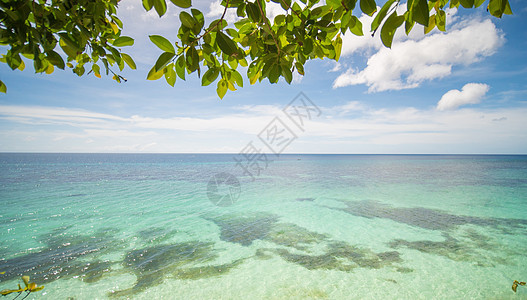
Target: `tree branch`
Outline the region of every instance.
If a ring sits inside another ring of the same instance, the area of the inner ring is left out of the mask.
[[[279,59],[281,52],[281,50],[278,44],[278,42],[274,34],[273,33],[272,29],[269,24],[268,20],[266,16],[263,12],[263,10],[259,1],[259,0],[254,1],[257,3],[262,17],[264,21],[263,21],[265,26],[266,24],[268,28],[274,41],[278,51],[278,59]]]

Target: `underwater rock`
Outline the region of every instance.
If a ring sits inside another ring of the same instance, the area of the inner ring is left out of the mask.
[[[108,261],[93,260],[88,262],[84,261],[77,261],[78,258],[85,257],[96,253],[99,254],[124,246],[124,242],[113,238],[113,233],[117,231],[108,229],[101,230],[92,235],[73,235],[66,232],[69,227],[61,227],[54,230],[52,233],[40,236],[39,241],[46,246],[38,252],[35,252],[7,259],[0,260],[0,269],[6,271],[2,279],[6,281],[19,277],[23,275],[28,275],[40,284],[47,283],[62,278],[81,277],[83,280],[93,282],[101,278],[104,273],[109,272],[112,263]]]
[[[269,214],[255,214],[246,216],[228,215],[212,218],[206,218],[215,223],[220,229],[220,239],[227,242],[242,244],[242,246],[249,246],[256,240],[264,240],[270,232],[273,226],[278,220],[277,216]]]
[[[279,245],[295,248],[299,250],[307,250],[308,246],[312,246],[326,241],[329,237],[326,235],[310,231],[302,227],[289,223],[275,223],[265,238],[265,240],[272,242]]]
[[[426,229],[447,231],[461,225],[470,224],[480,226],[491,227],[500,230],[505,233],[510,233],[510,229],[523,229],[527,228],[527,220],[523,219],[491,218],[487,218],[452,214],[444,211],[420,207],[396,207],[376,201],[368,200],[363,201],[356,201],[352,202],[346,201],[340,201],[348,207],[344,208],[339,208],[329,207],[332,209],[340,210],[355,216],[370,218],[382,218],[409,225]]]
[[[163,283],[166,278],[173,278],[181,280],[194,280],[216,276],[220,276],[228,272],[242,263],[245,259],[240,259],[229,263],[217,265],[200,265],[217,259],[218,255],[213,248],[214,244],[197,241],[174,244],[160,245],[130,251],[124,260],[123,265],[125,269],[136,275],[137,279],[134,285],[130,288],[114,292],[109,294],[110,297],[130,296],[141,292],[149,288]]]
[[[230,263],[219,265],[212,265],[200,267],[187,268],[181,269],[176,270],[173,274],[175,278],[183,280],[195,280],[199,279],[212,277],[216,276],[220,276],[227,273],[232,269],[236,267],[242,263],[245,259],[240,259]]]
[[[274,252],[288,262],[295,263],[310,270],[319,269],[336,270],[349,272],[358,267],[362,268],[379,269],[403,261],[400,257],[399,252],[395,251],[376,253],[368,249],[360,248],[341,241],[330,243],[327,247],[326,251],[322,254],[317,255],[301,254],[292,253],[285,249],[276,249]]]
[[[309,201],[311,202],[316,200],[316,198],[307,197],[305,198],[296,198],[295,201],[301,201],[299,202]]]
[[[150,228],[144,229],[138,232],[139,236],[142,240],[144,242],[153,244],[165,242],[175,236],[179,231],[174,229],[163,227],[154,227]]]
[[[494,241],[487,236],[483,235],[472,230],[467,230],[467,234],[463,235],[459,238],[455,238],[446,233],[443,233],[444,241],[430,241],[426,240],[410,241],[400,239],[396,239],[390,242],[389,246],[395,249],[403,247],[425,253],[429,254],[442,256],[455,261],[462,261],[474,263],[474,265],[484,267],[492,267],[497,264],[506,265],[510,264],[507,259],[508,256],[517,256],[516,252],[504,250],[498,241]]]

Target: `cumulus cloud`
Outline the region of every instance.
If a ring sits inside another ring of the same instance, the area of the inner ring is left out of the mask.
[[[369,88],[369,92],[415,88],[425,81],[444,77],[451,74],[453,67],[457,65],[467,65],[479,61],[484,57],[492,55],[504,42],[504,36],[490,20],[474,20],[462,24],[458,24],[458,28],[442,33],[438,32],[418,39],[407,39],[403,41],[395,41],[391,49],[379,46],[373,40],[345,48],[347,54],[352,53],[366,47],[372,47],[379,50],[368,59],[366,67],[361,70],[351,68],[347,70],[334,81],[333,87],[336,88],[351,85],[366,84]]]
[[[455,89],[451,90],[444,94],[438,103],[436,109],[441,111],[448,110],[453,110],[463,105],[470,104],[476,104],[480,102],[482,98],[489,90],[489,86],[485,84],[477,83],[469,83],[462,87],[461,91]]]
[[[205,15],[208,17],[219,17],[223,14],[225,7],[221,5],[221,0],[216,0],[218,1],[211,2],[209,8],[209,12]],[[234,22],[238,19],[238,17],[236,13],[236,9],[230,8],[232,9],[227,9],[226,13],[225,14],[225,20],[230,24]]]

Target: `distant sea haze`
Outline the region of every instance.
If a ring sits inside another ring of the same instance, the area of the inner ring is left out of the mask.
[[[504,299],[527,299],[527,287],[516,284],[516,291],[512,290],[513,281],[527,281],[527,155],[368,155],[268,154],[118,154],[0,153],[0,274],[0,290],[16,289],[23,274],[45,289],[30,295],[37,299],[99,299],[116,298],[147,299]]]

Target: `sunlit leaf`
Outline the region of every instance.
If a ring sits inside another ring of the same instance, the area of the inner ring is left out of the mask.
[[[342,45],[342,39],[339,34],[334,43],[335,53],[335,60],[338,61],[340,57],[341,53]]]
[[[121,53],[122,58],[130,68],[135,70],[136,69],[136,65],[134,61],[131,56],[125,53]]]
[[[147,80],[157,80],[162,77],[164,73],[163,70],[156,71],[155,67],[156,66],[152,67],[147,76]]]
[[[238,71],[234,70],[232,70],[231,75],[235,82],[238,86],[243,87],[243,79],[241,75]]]
[[[126,36],[122,36],[114,40],[113,44],[115,47],[132,46],[134,43],[134,39],[130,37]]]
[[[219,99],[223,99],[228,89],[228,84],[226,80],[224,79],[222,79],[218,81],[217,88],[216,90],[218,95],[221,98]]]
[[[144,6],[145,10],[150,11],[154,5],[154,0],[142,0],[143,8]]]
[[[162,36],[158,35],[150,35],[149,37],[152,42],[163,51],[168,52],[175,53],[175,50],[173,45],[172,44],[172,43]]]
[[[30,278],[29,276],[22,276],[21,278],[24,283],[26,287],[28,287]]]
[[[350,26],[349,28],[352,33],[358,36],[363,36],[362,24],[359,19],[355,16],[352,16],[350,21]],[[352,23],[353,25],[352,27],[351,25]]]
[[[173,87],[175,84],[177,77],[176,73],[174,69],[174,65],[173,64],[169,64],[166,68],[166,72],[164,75],[167,83]]]
[[[427,34],[433,30],[436,26],[436,18],[433,14],[429,21],[429,23],[424,29],[424,33]]]
[[[7,88],[4,82],[0,80],[0,92],[5,93],[7,92]],[[3,273],[0,273],[1,274],[5,274],[5,272],[1,272]]]

